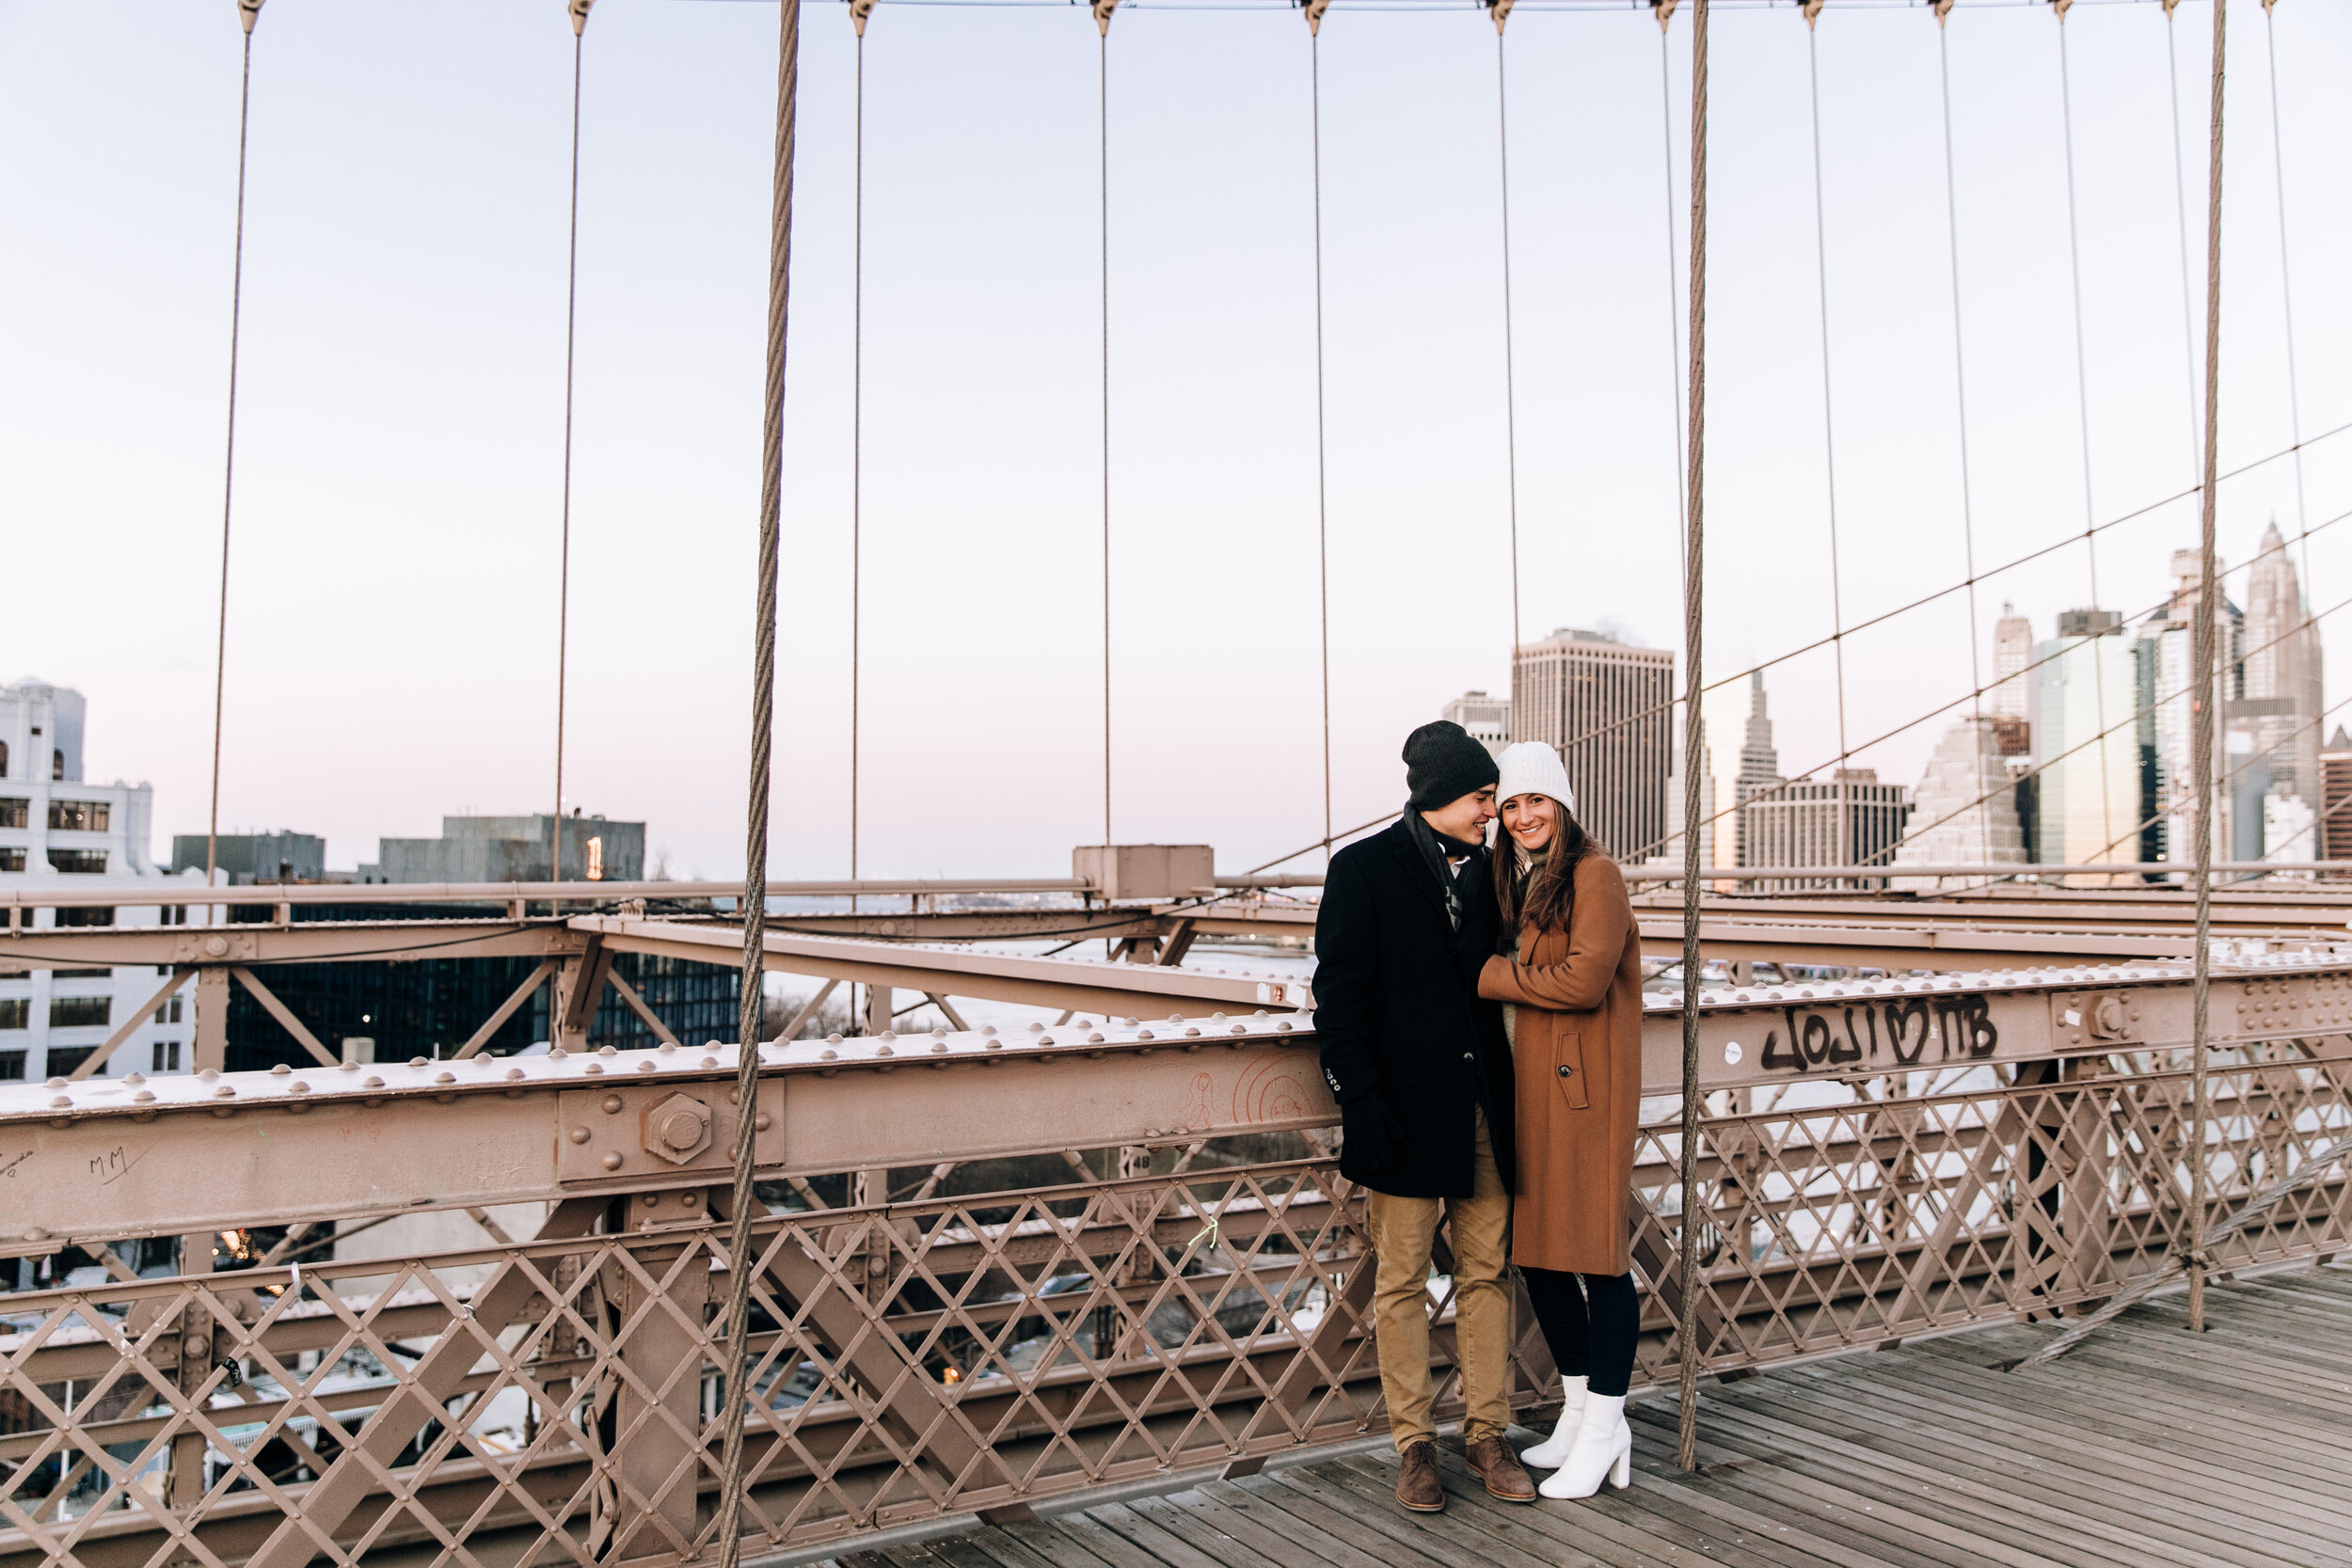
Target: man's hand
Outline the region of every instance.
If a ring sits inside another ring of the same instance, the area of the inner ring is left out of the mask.
[[[1403,1128],[1378,1093],[1368,1093],[1341,1107],[1346,1152],[1353,1157],[1350,1162],[1365,1169],[1385,1169],[1394,1164],[1396,1157],[1395,1145],[1403,1136]]]

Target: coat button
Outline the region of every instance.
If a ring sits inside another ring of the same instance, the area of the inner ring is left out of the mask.
[[[1558,1068],[1558,1075],[1565,1078],[1572,1076],[1574,1069],[1570,1066],[1564,1065]]]
[[[1464,1054],[1464,1060],[1469,1061],[1475,1061],[1474,1053],[1466,1052]]]

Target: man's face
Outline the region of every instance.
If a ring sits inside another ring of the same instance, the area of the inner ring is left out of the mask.
[[[1425,811],[1422,815],[1431,828],[1442,835],[1466,844],[1483,842],[1486,825],[1497,816],[1495,787],[1488,786],[1459,798],[1440,808]]]

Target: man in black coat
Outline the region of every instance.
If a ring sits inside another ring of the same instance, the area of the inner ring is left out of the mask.
[[[1398,824],[1335,855],[1316,922],[1316,1027],[1324,1073],[1343,1113],[1342,1175],[1369,1189],[1368,1219],[1376,1259],[1375,1321],[1383,1390],[1402,1464],[1397,1497],[1407,1509],[1435,1513],[1445,1505],[1435,1457],[1428,1331],[1430,1250],[1442,1210],[1450,1228],[1459,1356],[1468,1407],[1464,1434],[1470,1465],[1497,1498],[1533,1502],[1537,1493],[1505,1440],[1512,1307],[1506,1248],[1514,1157],[1513,1067],[1498,1005],[1477,997],[1477,974],[1496,946],[1498,912],[1484,830],[1495,815],[1496,761],[1457,724],[1442,721],[1413,731],[1404,749],[1410,800]]]

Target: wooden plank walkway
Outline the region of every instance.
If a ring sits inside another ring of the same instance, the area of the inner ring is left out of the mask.
[[[2061,1362],[2025,1373],[1998,1370],[2057,1332],[2049,1326],[2003,1326],[1766,1373],[1704,1390],[1702,1471],[1686,1476],[1672,1465],[1676,1413],[1672,1396],[1637,1398],[1634,1487],[1590,1501],[1510,1507],[1489,1500],[1450,1451],[1444,1515],[1410,1516],[1392,1504],[1393,1455],[1368,1451],[1121,1501],[1073,1502],[1046,1517],[842,1554],[841,1568],[1438,1568],[1719,1563],[1742,1567],[2137,1568],[2159,1563],[2261,1568],[2352,1563],[2352,1269],[2329,1265],[2218,1285],[2209,1293],[2209,1333],[2188,1336],[2184,1295],[2163,1297],[2127,1313]]]

